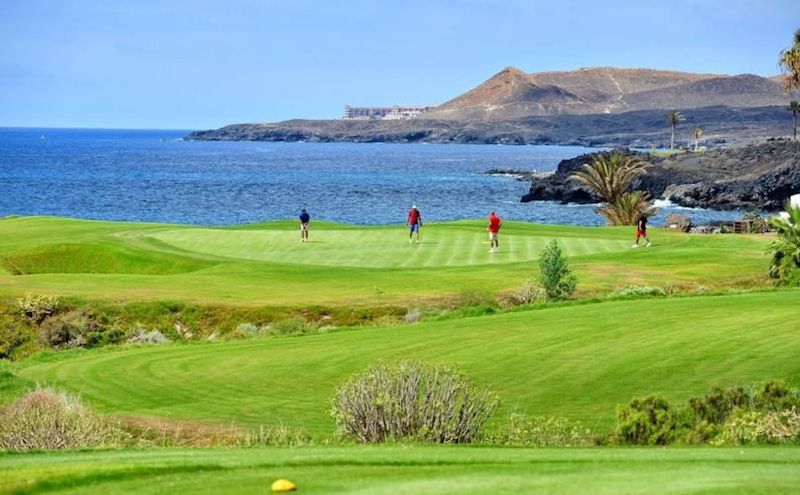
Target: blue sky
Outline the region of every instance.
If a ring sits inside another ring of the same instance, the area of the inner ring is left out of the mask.
[[[439,104],[467,90],[509,65],[531,72],[594,66],[642,67],[714,73],[776,75],[778,52],[790,44],[793,31],[800,26],[800,0],[547,1],[439,0],[386,1],[238,0],[84,1],[0,0],[0,126],[205,129],[236,122],[263,122],[297,118],[339,118],[344,105]]]

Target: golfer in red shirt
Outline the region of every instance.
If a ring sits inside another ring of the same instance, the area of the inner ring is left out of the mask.
[[[502,225],[502,222],[499,216],[497,216],[495,212],[492,212],[489,218],[488,223],[488,227],[490,243],[490,253],[496,253],[499,248],[499,244],[498,237],[499,231]]]
[[[414,204],[409,211],[407,219],[407,224],[409,227],[409,242],[413,244],[413,237],[416,233],[416,243],[420,243],[420,228],[422,224],[420,212]]]

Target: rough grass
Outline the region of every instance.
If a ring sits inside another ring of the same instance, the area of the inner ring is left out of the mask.
[[[546,242],[557,239],[579,279],[578,295],[602,294],[631,285],[666,285],[725,287],[762,285],[766,284],[768,236],[705,236],[653,230],[654,248],[631,250],[632,231],[628,228],[589,228],[508,222],[503,228],[500,253],[490,256],[483,221],[468,221],[425,225],[422,244],[409,245],[404,226],[365,227],[315,223],[310,244],[300,244],[294,222],[278,222],[216,229],[171,225],[104,222],[42,217],[0,219],[0,296],[11,297],[33,292],[118,301],[169,300],[210,304],[308,306],[315,304],[338,305],[364,305],[401,304],[417,306],[473,289],[496,292],[518,287],[536,272],[535,262]]]
[[[281,476],[296,482],[300,494],[408,494],[433,493],[445,495],[528,493],[568,494],[668,493],[675,494],[761,494],[796,493],[800,482],[800,448],[601,449],[515,449],[405,446],[383,447],[310,447],[290,449],[176,449],[58,453],[31,455],[0,456],[0,493],[27,494],[56,492],[66,494],[149,493],[212,494],[267,493],[270,483]]]
[[[610,431],[617,405],[626,403],[634,396],[657,394],[678,402],[704,393],[712,386],[734,386],[776,378],[800,383],[800,341],[797,337],[797,322],[800,318],[797,289],[740,295],[667,298],[569,305],[480,317],[427,322],[406,326],[342,331],[296,337],[269,337],[237,342],[91,351],[72,351],[35,357],[20,364],[16,374],[24,380],[45,382],[79,392],[89,403],[103,412],[136,416],[155,416],[257,425],[284,424],[324,436],[333,433],[334,426],[328,415],[329,402],[337,385],[381,359],[414,359],[429,363],[456,363],[480,385],[487,385],[501,397],[502,405],[489,428],[512,412],[565,417],[581,421],[597,433]]]

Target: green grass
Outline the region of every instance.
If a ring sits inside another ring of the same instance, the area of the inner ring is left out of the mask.
[[[215,494],[268,493],[272,481],[283,476],[298,484],[298,493],[316,494],[413,495],[427,493],[447,495],[528,493],[571,494],[669,493],[674,494],[787,494],[800,492],[800,448],[596,449],[513,449],[446,447],[392,446],[388,447],[312,447],[289,449],[180,450],[176,449],[131,451],[75,452],[0,456],[0,493],[7,494],[126,494],[130,493]]]
[[[466,221],[424,226],[422,245],[409,245],[403,226],[361,227],[315,222],[310,244],[300,244],[294,222],[275,222],[229,228],[207,228],[171,225],[104,222],[42,217],[0,219],[0,297],[16,297],[28,291],[115,301],[170,300],[207,304],[308,306],[314,304],[339,305],[424,304],[474,288],[494,292],[513,288],[535,275],[535,261],[547,241],[557,238],[579,278],[580,295],[602,294],[627,285],[738,287],[765,284],[768,262],[766,251],[770,239],[764,236],[703,236],[653,230],[654,248],[633,250],[631,228],[594,228],[542,225],[508,222],[501,233],[501,252],[490,256],[483,221]]]
[[[620,301],[566,306],[384,328],[351,330],[296,337],[264,338],[235,342],[69,352],[39,356],[22,362],[15,373],[25,380],[54,384],[81,394],[89,403],[107,413],[140,416],[154,416],[247,424],[283,424],[305,428],[317,435],[329,435],[334,429],[327,411],[334,388],[349,376],[382,359],[415,359],[435,363],[457,363],[480,384],[490,386],[504,401],[494,423],[513,411],[576,418],[601,433],[611,429],[616,406],[642,394],[660,394],[677,401],[704,393],[709,387],[741,385],[774,378],[800,382],[800,341],[796,333],[800,319],[799,290],[735,295]]]

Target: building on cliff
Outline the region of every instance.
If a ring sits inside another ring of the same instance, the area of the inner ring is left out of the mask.
[[[413,119],[417,117],[421,114],[429,111],[435,108],[434,106],[405,106],[379,107],[355,107],[346,105],[344,112],[343,119],[350,120],[404,120]]]

